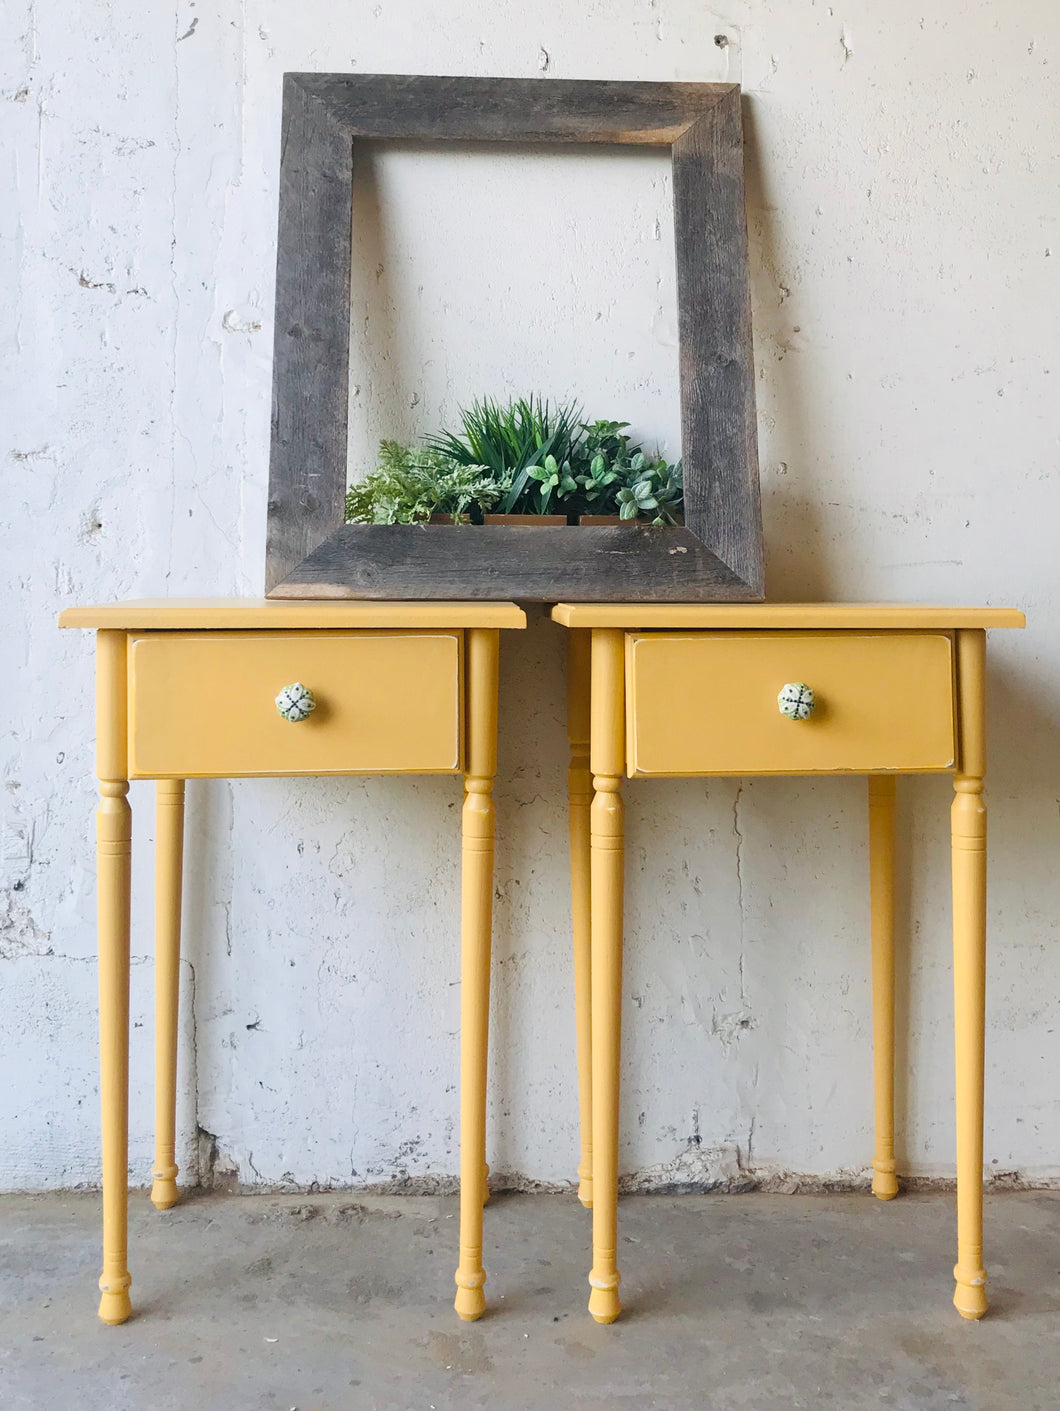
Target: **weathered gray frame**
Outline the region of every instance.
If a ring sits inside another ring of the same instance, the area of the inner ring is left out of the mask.
[[[738,85],[287,73],[284,78],[275,326],[272,432],[265,589],[273,598],[516,599],[531,601],[749,601],[763,597],[763,563],[748,274],[740,91]],[[508,142],[646,144],[672,147],[686,526],[677,529],[375,526],[344,524],[346,490],[353,141],[371,138]]]

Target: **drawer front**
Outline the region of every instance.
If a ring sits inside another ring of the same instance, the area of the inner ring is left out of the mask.
[[[462,764],[462,633],[380,632],[202,633],[158,632],[129,637],[129,761],[131,777],[174,777],[460,771]],[[299,681],[313,692],[317,706],[307,718],[295,724],[279,716],[274,699],[283,687]]]
[[[627,635],[627,764],[629,775],[724,775],[894,771],[925,772],[953,769],[955,756],[953,643],[946,634],[762,633],[661,633]],[[785,683],[806,682],[814,692],[815,706],[808,720],[794,721],[779,713],[777,695]]]

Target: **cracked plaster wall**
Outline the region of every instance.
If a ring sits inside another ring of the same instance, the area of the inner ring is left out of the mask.
[[[0,1188],[72,1186],[97,1180],[91,641],[54,628],[61,606],[131,595],[256,594],[262,582],[280,77],[287,68],[739,80],[745,85],[762,479],[771,596],[1018,603],[1031,627],[992,638],[988,1162],[1035,1182],[1057,1179],[1057,849],[1060,842],[1056,529],[1058,161],[1055,142],[1060,21],[1048,0],[982,5],[750,0],[713,13],[685,0],[537,6],[466,4],[444,12],[416,0],[150,4],[6,0],[0,84],[4,134],[1,439],[6,714],[0,986],[5,1081],[0,1092]],[[248,1186],[446,1181],[456,1169],[457,890],[458,784],[446,779],[192,783],[189,792],[179,1158],[186,1173]],[[871,1154],[865,797],[858,780],[760,781],[630,785],[623,1169],[633,1185],[743,1184],[750,1176],[857,1180]],[[359,175],[378,207],[357,238],[384,268],[359,289],[354,437],[422,430],[464,393],[530,385],[581,395],[675,445],[666,169],[639,153],[575,170],[567,159],[523,169],[483,163],[448,211],[445,183],[409,154],[380,157]],[[576,1121],[565,871],[562,633],[533,613],[529,633],[504,643],[490,1157],[494,1171],[554,1183],[574,1173]],[[899,1155],[908,1171],[942,1177],[952,1170],[947,781],[924,779],[900,789]],[[131,1159],[136,1181],[150,1169],[151,793],[136,784]],[[459,217],[473,224],[481,191],[501,210],[484,308],[469,310]]]

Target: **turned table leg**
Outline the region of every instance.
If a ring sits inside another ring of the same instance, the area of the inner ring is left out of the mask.
[[[594,788],[590,768],[590,667],[591,633],[585,629],[571,629],[568,640],[567,716],[570,757],[568,776],[571,892],[580,1134],[579,1199],[585,1208],[592,1208],[592,1076],[590,862],[590,814]]]
[[[982,795],[985,761],[984,700],[985,633],[980,630],[962,630],[957,633],[957,662],[960,720],[960,768],[954,779],[955,794],[951,812],[955,1026],[958,1257],[955,1269],[955,1308],[967,1319],[979,1319],[987,1309],[986,1276],[983,1260],[982,1177],[983,1173],[986,917],[986,810]]]
[[[127,1263],[128,1127],[131,812],[128,801],[126,717],[126,635],[119,630],[100,630],[97,635],[97,770],[100,798],[97,814],[97,856],[100,1070],[103,1183],[103,1265],[99,1317],[108,1324],[121,1324],[131,1315],[130,1278]]]
[[[155,1111],[155,1154],[151,1200],[160,1211],[172,1207],[179,1198],[175,1152],[177,1054],[185,784],[182,779],[158,781],[156,796],[156,916],[155,1027],[156,1076]]]
[[[591,763],[594,791],[591,809],[591,921],[593,1208],[593,1263],[589,1278],[591,1290],[588,1308],[597,1323],[612,1323],[621,1313],[617,1259],[617,1203],[623,911],[624,831],[621,777],[624,770],[624,634],[617,629],[594,629],[592,636],[591,673]]]
[[[874,1078],[875,1096],[875,1145],[872,1188],[874,1194],[882,1200],[892,1199],[898,1191],[894,1150],[894,1005],[895,983],[894,926],[894,885],[896,781],[893,775],[869,776],[869,830]]]
[[[493,629],[471,629],[467,633],[468,758],[462,824],[461,1106],[460,1117],[460,1257],[456,1275],[455,1310],[463,1321],[476,1320],[485,1310],[484,1284],[486,1277],[482,1262],[483,1206],[486,1195],[485,1132],[494,840],[494,808],[492,793],[496,764],[497,695],[499,633]]]

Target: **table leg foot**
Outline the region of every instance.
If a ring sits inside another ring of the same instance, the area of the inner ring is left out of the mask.
[[[120,1325],[128,1319],[133,1311],[128,1290],[131,1283],[131,1277],[125,1274],[123,1283],[121,1279],[99,1280],[102,1293],[98,1311],[99,1318],[108,1325]]]
[[[590,1211],[593,1207],[593,1183],[591,1171],[586,1172],[583,1168],[579,1168],[579,1175],[578,1198],[583,1207]]]
[[[462,1321],[471,1322],[480,1318],[487,1308],[484,1292],[485,1273],[481,1270],[465,1274],[458,1270],[456,1280],[458,1286],[454,1306],[456,1313]]]
[[[612,1324],[622,1312],[622,1307],[618,1292],[620,1277],[617,1273],[608,1277],[606,1282],[590,1274],[591,1291],[587,1309],[598,1324]]]
[[[985,1287],[987,1276],[985,1269],[964,1270],[958,1265],[954,1270],[956,1285],[953,1302],[955,1307],[962,1317],[968,1320],[975,1321],[983,1317],[989,1307]]]
[[[150,1197],[152,1204],[160,1211],[172,1208],[180,1200],[180,1191],[176,1181],[178,1170],[176,1166],[164,1168],[156,1168],[153,1174],[153,1181]]]
[[[873,1163],[874,1173],[872,1183],[872,1192],[879,1199],[885,1201],[893,1199],[897,1195],[899,1190],[894,1161],[887,1162],[876,1158]]]

